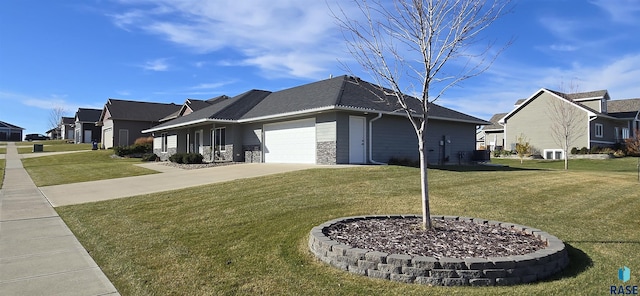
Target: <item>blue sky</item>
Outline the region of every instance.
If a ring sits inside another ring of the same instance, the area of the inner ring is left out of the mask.
[[[63,107],[71,117],[79,107],[101,109],[108,98],[182,104],[186,98],[206,99],[224,94],[233,96],[251,89],[278,90],[346,73],[341,63],[349,64],[351,59],[325,1],[288,0],[217,1],[159,0],[69,0],[65,1],[3,0],[0,4],[0,120],[24,127],[27,133],[43,133],[49,129],[48,118],[52,107]],[[498,112],[509,112],[517,99],[525,98],[542,87],[557,89],[573,81],[581,92],[606,88],[613,99],[638,98],[640,93],[640,1],[628,0],[516,0],[514,10],[490,27],[487,40],[501,42],[513,38],[516,42],[503,52],[488,71],[448,91],[437,103],[485,119]],[[353,73],[366,80],[372,80],[356,66],[352,66]],[[349,9],[348,1],[340,1],[341,5]]]

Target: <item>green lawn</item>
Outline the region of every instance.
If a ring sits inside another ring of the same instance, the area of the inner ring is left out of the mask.
[[[586,171],[611,172],[633,172],[637,171],[639,157],[626,157],[624,158],[617,158],[601,160],[578,159],[574,160],[569,160],[569,170]],[[530,160],[525,160],[521,165],[519,160],[511,159],[492,158],[491,162],[495,164],[500,164],[507,165],[511,167],[522,168],[550,169],[559,170],[563,170],[564,166],[564,161]]]
[[[18,150],[19,154],[33,153],[33,144],[43,144],[43,152],[56,152],[69,151],[92,150],[92,143],[70,144],[65,141],[61,140],[49,140],[47,141],[42,141],[24,142],[16,143]]]
[[[158,172],[143,168],[134,165],[142,162],[140,159],[112,159],[113,150],[99,150],[76,153],[64,154],[22,159],[23,165],[37,186],[45,186],[115,178],[144,175]]]
[[[334,170],[318,169],[223,183],[170,192],[102,202],[56,208],[59,213],[122,295],[227,295],[231,294],[298,295],[562,295],[609,295],[609,285],[623,284],[617,278],[617,269],[627,265],[633,272],[629,284],[637,285],[640,277],[640,202],[640,188],[634,168],[620,172],[610,168],[607,172],[547,170],[541,170],[503,169],[492,171],[458,167],[429,171],[432,213],[444,215],[459,215],[511,222],[543,229],[568,243],[571,263],[568,269],[554,279],[530,285],[479,288],[465,287],[446,288],[402,284],[353,275],[317,262],[307,249],[307,238],[311,228],[328,220],[345,216],[375,214],[420,213],[419,169],[391,166],[363,167]],[[634,159],[620,161],[633,163]]]

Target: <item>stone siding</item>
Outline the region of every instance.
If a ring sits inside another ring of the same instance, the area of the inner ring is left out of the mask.
[[[497,225],[507,228],[515,228],[536,236],[540,239],[547,242],[547,247],[530,254],[505,257],[475,258],[458,259],[454,258],[439,258],[420,256],[412,256],[400,254],[390,254],[351,247],[332,240],[323,233],[324,229],[336,223],[366,219],[382,219],[408,217],[422,217],[414,215],[398,215],[394,216],[363,216],[342,218],[326,222],[312,229],[309,238],[309,248],[320,260],[339,269],[360,275],[399,282],[441,286],[496,286],[522,284],[529,283],[544,279],[564,269],[569,263],[568,255],[563,242],[556,237],[541,230],[519,225],[481,219],[452,216],[431,216],[436,219],[464,220],[475,223]]]
[[[177,148],[169,148],[168,147],[167,152],[162,152],[161,149],[155,149],[153,150],[154,154],[156,154],[161,161],[169,161],[169,157],[172,155],[177,153]]]
[[[244,147],[243,145],[244,157],[244,162],[251,163],[261,163],[262,161],[262,153],[260,145],[245,145]]]
[[[331,165],[336,164],[336,141],[327,141],[325,142],[317,142],[316,151],[316,164],[327,164]]]
[[[227,144],[229,145],[225,145],[225,151],[218,151],[214,153],[213,162],[218,162],[233,161],[233,145],[231,144]]]

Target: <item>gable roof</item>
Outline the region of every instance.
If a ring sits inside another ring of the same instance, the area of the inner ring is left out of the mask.
[[[608,114],[617,118],[635,118],[640,115],[640,98],[633,99],[617,100],[612,100],[607,102],[607,108]]]
[[[61,124],[67,125],[70,124],[74,124],[75,122],[75,118],[73,117],[62,117],[61,120]]]
[[[20,127],[1,121],[0,122],[0,128],[13,129],[18,129],[23,130],[25,129]]]
[[[95,109],[79,108],[76,113],[74,121],[75,120],[76,120],[80,122],[99,122],[102,111],[101,109]]]
[[[504,126],[500,125],[499,122],[502,118],[506,116],[508,113],[498,113],[493,115],[489,121],[492,124],[483,127],[482,130],[487,131],[493,131],[504,130]]]
[[[105,105],[99,120],[104,121],[105,111],[108,110],[111,119],[116,120],[142,121],[149,122],[157,122],[168,115],[173,113],[180,109],[183,106],[172,103],[168,104],[164,103],[158,103],[135,101],[112,99],[110,98]]]
[[[231,98],[219,98],[210,106],[190,114],[159,125],[144,132],[149,132],[192,125],[208,121],[220,121],[253,122],[263,120],[331,110],[357,111],[398,115],[403,116],[405,115],[395,97],[391,96],[385,96],[380,88],[370,83],[354,77],[344,75],[337,77],[319,81],[275,92],[260,90],[252,90]],[[487,121],[444,107],[432,103],[429,108],[429,118],[434,119],[472,123],[480,125],[489,124]],[[417,116],[421,115],[421,102],[413,97],[408,97],[408,103]]]
[[[544,88],[542,88],[536,92],[529,97],[501,119],[499,121],[500,124],[504,124],[506,120],[512,116],[527,105],[532,101],[543,93],[548,93],[560,100],[564,100],[570,103],[586,112],[591,116],[595,116],[598,115],[607,117],[607,115],[603,114],[576,101],[573,100],[588,98],[596,98],[592,95],[602,92],[603,91],[586,92],[582,93],[568,94]],[[606,91],[603,92],[606,94]]]

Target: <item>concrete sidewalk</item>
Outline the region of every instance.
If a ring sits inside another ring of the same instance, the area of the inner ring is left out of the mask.
[[[24,169],[14,143],[9,143],[7,147],[5,177],[3,187],[0,191],[0,295],[119,295],[118,292],[38,189]]]
[[[240,179],[251,178],[268,175],[312,168],[339,168],[348,166],[301,164],[276,164],[254,163],[238,164],[200,169],[188,170],[173,168],[157,163],[148,163],[141,166],[163,172],[156,174],[87,182],[41,187],[40,190],[54,207],[91,202],[113,199],[186,188],[203,185]]]

